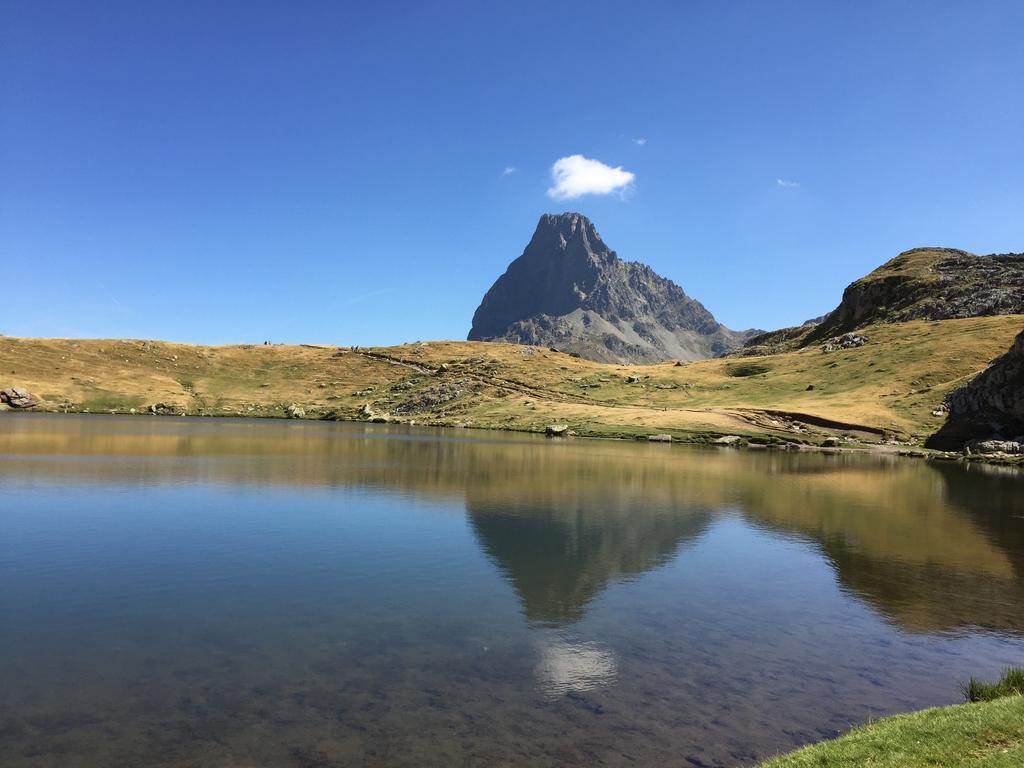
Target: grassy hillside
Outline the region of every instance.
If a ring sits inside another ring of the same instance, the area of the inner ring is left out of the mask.
[[[1024,314],[952,320],[873,325],[864,331],[871,341],[863,347],[824,353],[816,347],[755,358],[732,358],[639,366],[604,365],[541,348],[479,342],[426,342],[386,348],[355,349],[316,346],[248,345],[208,347],[151,341],[25,339],[0,337],[0,387],[21,386],[44,398],[47,408],[72,412],[146,412],[154,406],[166,413],[348,419],[542,431],[551,422],[567,423],[581,435],[622,436],[668,433],[680,439],[698,440],[722,434],[757,435],[816,442],[827,436],[846,434],[868,443],[890,438],[919,442],[942,426],[943,418],[931,415],[947,391],[971,378],[1007,349],[1024,324]]]

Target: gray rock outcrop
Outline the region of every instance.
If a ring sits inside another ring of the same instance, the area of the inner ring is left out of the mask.
[[[839,335],[875,323],[903,322],[913,320],[937,320],[1024,313],[1024,254],[1016,253],[981,256],[957,249],[941,248],[917,248],[903,253],[847,287],[840,303],[807,337],[808,343]]]
[[[838,306],[828,314],[797,327],[785,328],[757,335],[746,340],[739,355],[768,355],[828,342],[875,323],[891,323],[915,320],[942,320],[997,315],[1024,314],[1024,253],[993,254],[981,256],[961,250],[946,248],[916,248],[902,253],[848,286]]]
[[[17,387],[13,387],[6,390],[0,391],[0,403],[6,404],[13,409],[27,409],[37,407],[40,401],[37,397],[28,391]]]
[[[487,292],[474,315],[469,340],[500,341],[553,348],[602,362],[633,363],[707,358],[735,349],[749,333],[733,331],[721,325],[703,305],[688,296],[679,286],[640,263],[623,261],[605,244],[590,221],[580,213],[542,216],[529,245]]]
[[[1013,440],[1024,434],[1024,330],[1016,338],[1008,352],[998,358],[985,370],[964,386],[949,393],[945,403],[949,412],[948,420],[941,430],[928,441],[931,447],[958,448],[970,440]]]

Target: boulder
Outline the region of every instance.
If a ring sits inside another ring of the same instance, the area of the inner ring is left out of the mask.
[[[286,414],[289,418],[301,419],[305,418],[306,414],[303,408],[293,403],[287,406],[285,410]]]
[[[996,440],[973,440],[964,445],[964,452],[968,454],[993,454],[997,453],[1012,454],[1024,453],[1024,444],[1018,440]]]
[[[822,447],[831,448],[836,448],[841,446],[841,441],[839,438],[832,436],[834,437],[828,437],[823,440],[821,444]]]
[[[26,409],[38,406],[40,401],[36,396],[26,390],[17,387],[13,387],[7,390],[0,391],[0,403],[6,403],[11,409]]]
[[[551,437],[558,437],[567,436],[570,430],[568,424],[550,424],[545,429],[545,435]]]
[[[673,441],[672,436],[668,434],[655,434],[653,435],[649,435],[646,439],[650,442],[654,442],[669,443]]]
[[[731,446],[737,446],[742,442],[743,438],[737,435],[726,435],[716,439],[711,443],[714,445],[730,447]]]
[[[864,346],[869,339],[866,335],[860,334],[856,334],[851,332],[838,336],[830,338],[823,342],[820,346],[821,352],[831,352],[843,349],[849,349]]]

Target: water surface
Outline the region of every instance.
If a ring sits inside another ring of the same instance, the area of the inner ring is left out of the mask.
[[[4,766],[586,766],[740,766],[885,714],[957,701],[959,681],[1024,662],[1024,483],[1015,472],[878,457],[721,451],[472,432],[293,422],[3,414],[0,420],[0,764]]]

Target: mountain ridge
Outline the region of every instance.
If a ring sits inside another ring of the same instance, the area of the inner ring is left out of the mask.
[[[604,243],[590,219],[579,213],[543,214],[528,245],[487,291],[473,317],[468,341],[496,341],[553,347],[599,362],[646,363],[672,359],[691,360],[712,357],[738,347],[749,332],[732,331],[717,321],[707,309],[675,283],[641,262],[623,260]]]
[[[847,286],[837,307],[812,324],[790,327],[755,335],[747,339],[738,355],[762,355],[803,348],[854,332],[873,324],[903,322],[914,320],[944,320],[1024,313],[1024,253],[1004,253],[979,255],[960,249],[940,247],[919,247],[903,252]]]

